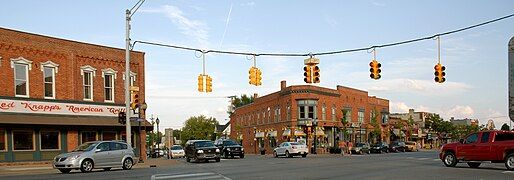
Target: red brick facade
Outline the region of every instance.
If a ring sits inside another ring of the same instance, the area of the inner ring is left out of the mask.
[[[50,37],[7,29],[0,28],[0,75],[2,79],[0,83],[0,100],[14,100],[32,102],[69,103],[89,105],[112,106],[124,108],[125,58],[125,50],[121,49]],[[7,134],[6,142],[0,143],[6,146],[4,152],[0,147],[0,157],[0,161],[18,161],[17,152],[13,147],[15,143],[12,132],[18,129],[32,130],[34,134],[33,160],[46,160],[53,153],[66,152],[78,146],[84,138],[81,132],[94,132],[97,140],[109,137],[110,138],[122,139],[122,134],[125,134],[125,127],[117,123],[117,117],[106,117],[78,116],[55,115],[56,120],[50,124],[40,123],[40,117],[47,117],[52,115],[36,114],[29,120],[34,122],[34,126],[28,123],[22,124],[12,124],[13,114],[17,117],[18,113],[8,113],[0,112],[0,133]],[[135,86],[139,87],[140,102],[145,102],[145,91],[144,52],[131,51],[131,75],[135,75]],[[28,64],[28,97],[20,97],[15,95],[15,73],[13,65],[20,62],[18,60]],[[59,131],[60,147],[56,152],[41,151],[39,132],[46,129]],[[57,65],[54,69],[55,98],[44,98],[45,88],[43,66],[48,64]],[[92,82],[93,96],[92,100],[84,100],[83,69],[89,67],[93,70]],[[114,89],[113,101],[106,101],[104,78],[104,73],[113,73]],[[77,121],[74,123],[79,125],[67,125],[66,121]],[[97,121],[96,125],[89,125],[88,120]],[[145,139],[146,134],[143,130],[140,135]],[[137,133],[137,127],[133,127],[132,132]],[[141,149],[146,150],[144,141]],[[20,113],[19,115],[25,118],[26,114]],[[107,122],[107,124],[102,124],[97,122]],[[132,144],[137,144],[134,139]]]
[[[338,85],[336,89],[332,89],[308,85],[286,86],[286,81],[281,81],[281,90],[255,99],[253,103],[237,108],[230,118],[232,138],[241,140],[246,152],[251,153],[259,152],[259,150],[265,149],[267,153],[272,153],[272,149],[281,142],[298,140],[298,138],[305,138],[309,147],[313,144],[314,130],[308,119],[317,119],[318,152],[325,152],[328,147],[336,146],[338,140],[343,140],[364,142],[368,140],[369,133],[373,127],[370,122],[372,113],[376,113],[378,121],[382,122],[383,115],[386,121],[389,113],[389,100],[368,96],[368,92]],[[342,109],[349,113],[351,118],[347,127],[353,131],[345,138],[339,129],[343,126],[341,120],[343,113]],[[309,110],[305,109],[300,111],[301,103],[315,103],[308,106],[313,106],[313,118],[308,116]],[[306,114],[304,110],[308,110],[306,117],[301,117],[300,113]],[[361,114],[362,123],[359,123],[359,114]],[[301,135],[302,133],[295,131],[301,131],[307,135]],[[263,138],[260,132],[265,132]]]

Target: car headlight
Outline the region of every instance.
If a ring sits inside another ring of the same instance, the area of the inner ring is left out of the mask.
[[[218,149],[216,149],[216,152],[219,153],[221,151]]]
[[[79,155],[74,155],[76,156],[72,156],[71,155],[70,160],[74,160],[79,158],[81,156]]]
[[[241,151],[244,151],[244,148],[241,148]]]
[[[200,154],[201,154],[205,152],[202,150],[198,150],[197,153]]]
[[[230,151],[232,149],[228,148],[227,147],[227,151]]]

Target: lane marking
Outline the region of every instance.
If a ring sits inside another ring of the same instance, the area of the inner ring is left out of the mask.
[[[514,173],[514,171],[504,171],[501,173],[506,174],[510,174]]]
[[[220,174],[212,173],[193,173],[191,174],[156,174],[151,176],[151,180],[166,179],[178,179],[182,178],[191,179],[199,179],[197,180],[204,179],[225,179],[230,180],[230,178],[225,177]]]

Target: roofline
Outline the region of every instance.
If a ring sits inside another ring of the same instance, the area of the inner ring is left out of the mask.
[[[63,41],[66,41],[74,43],[89,45],[93,46],[97,46],[99,47],[112,49],[119,50],[127,50],[125,49],[119,48],[102,45],[90,43],[80,41],[76,40],[73,40],[56,37],[51,36],[47,35],[37,34],[35,33],[18,30],[5,28],[4,27],[0,27],[0,29],[8,31],[13,31],[13,32],[25,34],[33,36],[37,36],[46,38],[55,39]],[[139,51],[129,50],[132,52],[145,54],[145,52]]]

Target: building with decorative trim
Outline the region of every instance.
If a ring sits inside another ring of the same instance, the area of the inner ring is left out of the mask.
[[[125,139],[125,125],[118,124],[118,112],[125,110],[124,102],[125,62],[125,50],[121,49],[91,44],[0,28],[0,74],[2,78],[0,82],[0,162],[38,161],[50,160],[57,154],[70,151],[82,143],[89,141],[102,140],[120,140]],[[130,85],[139,86],[141,101],[144,102],[144,52],[132,52],[131,53],[131,64]],[[137,123],[132,123],[132,137],[133,146],[140,143],[145,154],[145,142],[141,143],[139,138],[146,139],[146,131],[138,132]]]
[[[373,116],[381,133],[375,140],[380,140],[384,139],[383,131],[388,119],[389,109],[389,100],[372,96],[368,96],[368,92],[352,88],[342,86],[332,89],[309,85],[302,85],[286,86],[286,82],[282,81],[279,91],[260,97],[254,94],[254,102],[237,108],[230,116],[231,131],[230,137],[234,139],[241,139],[247,153],[257,153],[263,151],[269,154],[276,146],[285,141],[295,141],[306,143],[312,152],[314,144],[314,138],[316,138],[316,152],[323,153],[330,147],[337,146],[339,140],[343,140],[355,142],[364,142],[373,141],[370,134],[374,128],[371,120]],[[347,122],[343,127],[343,114]]]

